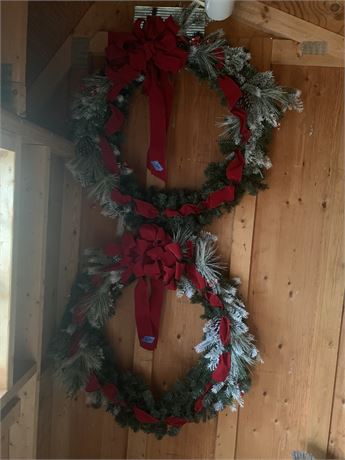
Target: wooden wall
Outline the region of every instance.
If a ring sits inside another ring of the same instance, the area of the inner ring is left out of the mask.
[[[340,344],[344,289],[344,250],[342,237],[344,180],[343,147],[343,69],[275,65],[273,69],[279,82],[302,90],[305,107],[303,114],[288,113],[274,136],[270,151],[273,167],[267,175],[268,190],[256,197],[246,197],[234,212],[213,223],[208,229],[218,235],[220,251],[232,275],[242,277],[242,295],[246,298],[250,315],[249,324],[256,337],[264,362],[254,370],[252,391],[245,398],[245,407],[236,413],[226,412],[205,424],[184,426],[178,437],[157,441],[154,437],[120,428],[106,412],[86,407],[82,394],[73,401],[66,400],[62,390],[46,376],[41,384],[41,410],[38,453],[40,457],[59,458],[288,458],[293,449],[307,449],[319,458],[343,458],[345,454],[345,405],[344,343]],[[117,316],[108,323],[107,334],[123,365],[140,370],[158,392],[166,388],[196,361],[193,346],[201,337],[201,309],[169,293],[163,310],[160,344],[153,354],[139,348],[135,333],[132,289],[128,289],[120,303]],[[224,112],[216,96],[190,74],[182,73],[176,80],[175,100],[169,135],[169,186],[199,186],[203,180],[203,170],[208,162],[220,158],[216,142],[219,132],[214,123]],[[145,156],[147,141],[147,101],[139,92],[132,105],[126,129],[125,153],[128,161],[144,181],[151,182],[145,170]],[[115,237],[116,223],[101,216],[98,207],[84,196],[81,223],[81,249],[101,246]],[[250,49],[255,65],[263,70],[271,68],[271,40],[264,34],[230,19],[223,24],[229,39]],[[131,28],[132,6],[119,5],[111,23],[115,31],[120,23],[123,30]],[[60,296],[60,312],[76,267],[69,259],[66,265],[68,276]],[[66,242],[64,254],[76,249],[68,235],[63,235]],[[70,218],[75,214],[71,203]]]

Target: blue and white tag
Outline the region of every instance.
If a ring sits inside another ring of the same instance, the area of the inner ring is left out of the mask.
[[[141,340],[142,342],[147,344],[151,344],[155,341],[155,337],[153,336],[144,336]]]
[[[151,164],[156,171],[160,172],[164,170],[164,169],[160,163],[160,162],[156,160],[152,160],[154,161],[151,161]]]

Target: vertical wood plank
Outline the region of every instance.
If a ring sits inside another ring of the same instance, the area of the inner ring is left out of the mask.
[[[39,379],[41,366],[43,313],[45,274],[45,257],[47,230],[49,183],[50,151],[48,147],[24,144],[21,151],[17,152],[14,207],[15,211],[13,266],[12,303],[16,315],[13,359],[14,363],[14,373],[13,380],[15,381],[23,374],[28,362],[33,361],[37,362],[37,371],[22,389],[18,395],[21,400],[21,414],[19,420],[10,430],[10,442],[9,455],[14,458],[31,458],[36,456],[38,416],[38,405]]]
[[[218,97],[205,83],[201,83],[196,77],[185,72],[178,76],[175,83],[174,108],[170,125],[168,148],[169,188],[182,187],[199,188],[204,180],[203,171],[209,162],[221,159],[216,139],[220,133],[214,122],[225,113],[225,108],[221,106]],[[198,356],[193,347],[201,341],[204,320],[199,319],[203,308],[198,305],[192,305],[187,298],[176,298],[176,292],[167,292],[162,314],[159,343],[154,355],[152,379],[152,387],[158,397],[161,392],[169,389],[177,379],[183,377],[190,367],[196,363]],[[212,458],[214,454],[214,441],[216,433],[216,419],[204,423],[184,425],[177,439],[168,437],[158,441],[152,436],[148,436],[146,458]],[[218,235],[220,253],[225,261],[229,259],[231,242],[233,215],[225,215],[206,229]],[[208,105],[205,113],[205,104]]]
[[[234,223],[230,259],[230,276],[235,276],[241,279],[240,293],[246,302],[248,298],[249,281],[252,253],[252,247],[254,227],[256,207],[256,196],[246,196],[236,208],[234,212]],[[217,432],[215,442],[215,459],[224,459],[233,458],[235,454],[238,417],[238,412],[233,412],[228,408],[218,414],[217,427]],[[272,47],[271,40],[264,38],[249,39],[251,40],[239,39],[235,45],[246,47],[251,53],[253,65],[262,71],[270,69],[271,63],[271,53]]]
[[[40,367],[41,357],[42,335],[41,331],[42,323],[45,274],[45,252],[46,248],[49,180],[50,152],[48,147],[24,144],[16,162],[16,183],[14,203],[15,215],[13,241],[14,239],[13,262],[12,298],[13,307],[16,311],[15,332],[14,354],[11,358],[14,362],[14,380],[21,376],[26,362],[35,361]]]
[[[345,326],[344,309],[343,311],[342,326],[339,347],[336,378],[335,384],[330,433],[328,444],[328,448],[327,457],[338,459],[345,458]]]
[[[306,109],[303,114],[287,113],[279,133],[275,134],[271,150],[274,165],[268,179],[269,189],[258,196],[255,226],[249,300],[251,315],[250,325],[254,325],[264,362],[256,371],[252,391],[246,398],[246,404],[239,417],[236,458],[287,458],[294,449],[308,450],[317,457],[325,458],[327,448],[343,298],[343,240],[339,230],[343,217],[343,109],[342,105],[343,77],[339,69],[290,67],[274,67],[277,80],[286,85],[301,88]]]
[[[0,258],[1,262],[0,267],[0,309],[1,313],[0,334],[0,391],[6,391],[11,383],[12,377],[12,364],[9,359],[9,346],[12,326],[11,315],[11,295],[12,273],[12,257],[13,235],[13,213],[14,191],[15,167],[15,152],[0,148],[0,251]]]
[[[2,426],[1,429],[1,448],[0,446],[1,458],[4,459],[8,459],[9,457],[9,446],[10,442],[9,433],[9,429],[4,429]]]
[[[46,259],[50,262],[46,264],[45,281],[45,289],[43,319],[42,344],[42,370],[40,380],[39,409],[37,447],[37,458],[49,458],[50,454],[52,421],[53,397],[53,382],[51,373],[49,369],[49,360],[47,354],[51,338],[56,331],[56,313],[58,306],[57,300],[58,296],[58,282],[59,274],[61,225],[63,198],[64,172],[65,165],[63,160],[57,156],[53,155],[51,159],[48,213],[47,241],[46,250]]]
[[[18,420],[20,416],[20,412],[21,402],[18,397],[14,397],[8,405],[9,406],[5,414],[1,413],[1,422],[0,426],[1,438],[1,458],[4,459],[9,458],[10,438],[10,429],[13,424]]]
[[[37,432],[36,428],[37,424],[38,394],[38,384],[37,375],[34,375],[21,389],[18,394],[21,402],[20,407],[20,414],[18,420],[9,428],[9,437],[8,458],[19,459],[29,459],[36,458],[36,438]]]
[[[13,103],[11,108],[19,115],[25,115],[26,107],[26,89],[25,85],[26,69],[27,33],[28,1],[3,1],[0,6],[1,10],[1,63],[11,65],[11,99],[13,96]]]
[[[81,188],[74,180],[69,172],[66,169],[64,173],[63,192],[63,202],[61,222],[61,229],[59,249],[59,272],[57,294],[57,304],[56,317],[54,322],[57,328],[61,319],[70,290],[78,269],[79,259],[79,245],[81,222]],[[71,401],[67,399],[63,390],[59,384],[54,379],[52,394],[53,399],[52,404],[51,431],[52,435],[51,440],[51,457],[56,458],[69,458],[70,454],[69,452],[70,444],[69,439],[71,428],[70,409],[71,411]]]

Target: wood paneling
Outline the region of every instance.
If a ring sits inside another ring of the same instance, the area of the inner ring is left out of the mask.
[[[300,42],[314,42],[316,41],[325,42],[327,48],[327,52],[338,59],[344,60],[344,40],[342,36],[323,28],[277,9],[261,3],[257,1],[241,1],[237,2],[232,15],[237,19],[254,27],[259,28],[271,34]]]
[[[293,449],[308,449],[320,458],[325,458],[330,422],[343,298],[343,238],[341,233],[343,214],[343,193],[342,126],[343,122],[342,101],[343,81],[341,69],[290,68],[277,65],[274,69],[279,82],[298,87],[302,90],[305,107],[303,114],[288,113],[279,131],[275,133],[271,151],[273,166],[268,178],[269,189],[258,196],[250,282],[249,304],[251,313],[250,323],[256,330],[264,362],[255,374],[253,390],[246,398],[245,408],[240,412],[236,454],[236,458],[286,458]]]
[[[344,59],[332,56],[327,53],[323,54],[307,54],[303,53],[303,48],[302,44],[291,40],[277,39],[272,39],[272,64],[302,66],[311,66],[334,67],[344,67]]]
[[[45,67],[74,28],[79,22],[81,18],[86,12],[93,2],[89,1],[30,1],[28,12],[28,56],[27,79],[28,86],[30,86],[35,79]]]
[[[310,0],[308,1],[267,1],[263,2],[290,14],[305,20],[319,26],[339,34],[344,35],[344,0],[326,1],[316,1]]]
[[[274,66],[278,82],[302,89],[306,109],[302,114],[288,113],[274,137],[270,152],[274,165],[268,176],[269,190],[260,193],[257,199],[248,196],[237,208],[236,212],[225,216],[207,228],[218,235],[220,250],[224,260],[231,262],[231,274],[243,276],[242,294],[248,297],[249,324],[257,339],[264,361],[254,372],[253,387],[238,415],[226,413],[205,424],[185,426],[177,438],[168,438],[158,441],[153,437],[119,428],[109,414],[86,407],[84,395],[67,402],[54,386],[52,441],[49,456],[56,458],[288,458],[293,449],[308,449],[320,458],[326,455],[330,429],[329,451],[336,459],[345,456],[343,432],[338,426],[343,419],[343,381],[342,355],[338,355],[343,296],[343,245],[342,238],[343,198],[342,107],[343,79],[341,69]],[[109,321],[106,332],[123,365],[128,367],[142,365],[158,395],[189,368],[197,358],[192,348],[201,336],[200,308],[169,292],[163,309],[160,342],[154,354],[137,350],[134,320],[133,289],[127,289],[119,304],[116,317]],[[190,74],[183,73],[177,77],[174,105],[169,134],[169,186],[198,186],[202,181],[202,171],[208,162],[220,158],[216,143],[218,132],[214,122],[225,112],[214,94]],[[147,100],[138,92],[131,107],[125,134],[126,159],[145,183],[145,156],[147,141]],[[117,223],[101,216],[99,207],[84,196],[81,229],[81,247],[99,247],[115,237]],[[223,23],[229,38],[235,43],[241,37],[249,48],[258,67],[265,68],[270,66],[271,50],[265,34],[231,19]],[[129,29],[132,21],[131,5],[121,5],[111,23],[112,30]],[[95,22],[107,24],[109,19],[96,17]],[[337,363],[338,367],[335,396],[333,400]],[[63,289],[64,295],[68,292],[70,279]],[[209,25],[211,30],[217,27],[218,23]]]

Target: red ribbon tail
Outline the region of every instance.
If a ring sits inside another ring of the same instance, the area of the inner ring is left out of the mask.
[[[138,336],[140,344],[144,349],[151,350],[155,349],[154,344],[155,338],[151,323],[149,298],[148,287],[146,282],[144,278],[139,278],[139,279],[135,288],[135,316]]]
[[[170,81],[168,72],[165,72],[161,71],[160,74],[160,82],[165,105],[165,112],[166,130],[168,131],[169,124],[173,101],[173,87],[171,81]]]
[[[152,327],[155,337],[154,347],[156,347],[158,339],[159,333],[160,320],[163,303],[164,289],[164,285],[161,280],[151,279],[151,287],[150,306],[150,310]]]
[[[172,90],[171,85],[165,72],[161,72],[161,77],[159,80],[157,74],[154,69],[151,74],[148,86],[150,121],[150,143],[147,155],[147,167],[153,175],[164,181],[167,180],[166,148],[167,140],[168,122],[170,117],[170,113],[172,102]]]
[[[140,344],[143,348],[151,351],[155,349],[157,345],[159,330],[160,318],[163,301],[164,286],[162,282],[163,281],[151,279],[151,293],[149,298],[148,285],[144,278],[140,278],[137,283],[135,290],[135,314],[138,336]]]

